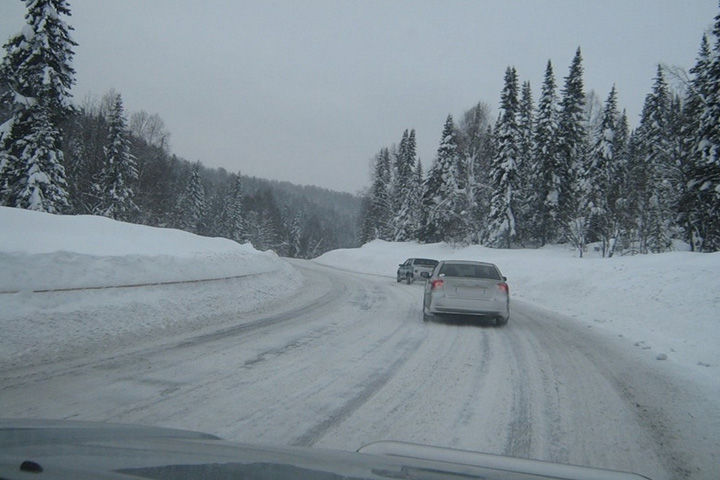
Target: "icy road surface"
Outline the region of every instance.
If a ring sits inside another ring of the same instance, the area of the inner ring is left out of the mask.
[[[342,272],[308,262],[295,261],[305,278],[299,293],[287,301],[249,313],[221,319],[191,331],[175,331],[169,336],[150,336],[131,346],[115,345],[24,366],[0,367],[0,401],[4,417],[92,420],[162,426],[205,431],[233,441],[325,447],[352,450],[375,440],[397,440],[635,472],[657,480],[675,478],[712,478],[714,451],[701,437],[713,428],[717,413],[690,387],[647,368],[614,338],[588,329],[569,319],[514,301],[508,327],[421,322],[422,284],[402,285],[387,277]],[[245,280],[218,284],[217,290],[227,289],[226,296],[241,295]],[[676,411],[658,407],[667,396],[683,407]]]

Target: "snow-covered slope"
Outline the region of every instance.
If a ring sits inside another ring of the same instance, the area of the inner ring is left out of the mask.
[[[77,288],[194,280],[253,274],[277,270],[287,265],[273,253],[258,252],[249,244],[241,245],[228,239],[203,237],[179,230],[150,227],[121,222],[98,216],[60,216],[0,206],[0,266],[0,292],[31,290]]]
[[[295,269],[272,252],[259,252],[248,244],[242,245],[226,239],[202,237],[178,230],[146,227],[93,216],[60,216],[0,206],[0,336],[0,363],[21,365],[27,357],[47,359],[131,342],[138,338],[197,328],[211,321],[221,321],[292,295],[302,279]],[[209,280],[229,277],[238,294],[217,291],[217,283]]]

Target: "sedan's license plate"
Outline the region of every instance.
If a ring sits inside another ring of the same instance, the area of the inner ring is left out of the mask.
[[[460,296],[477,297],[477,296],[484,297],[486,293],[487,288],[469,287],[455,287],[455,294]]]

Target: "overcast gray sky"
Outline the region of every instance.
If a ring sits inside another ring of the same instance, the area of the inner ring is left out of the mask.
[[[369,163],[380,148],[399,142],[405,129],[416,128],[419,154],[427,171],[435,155],[447,114],[456,118],[479,101],[488,103],[496,116],[505,68],[514,65],[522,81],[529,80],[537,101],[547,60],[552,60],[559,88],[578,45],[583,49],[586,91],[594,90],[604,102],[613,84],[617,85],[621,108],[626,108],[635,127],[646,94],[650,91],[658,62],[687,69],[693,66],[703,33],[710,28],[719,10],[717,0],[301,0],[70,0],[72,16],[65,20],[74,27],[76,83],[73,94],[77,103],[90,93],[100,96],[112,88],[122,94],[128,114],[141,110],[160,115],[171,135],[171,151],[181,157],[233,172],[356,193],[369,184]],[[0,39],[4,42],[24,25],[24,1],[0,0]]]

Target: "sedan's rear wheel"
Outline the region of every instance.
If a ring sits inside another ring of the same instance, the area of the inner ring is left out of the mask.
[[[428,322],[432,321],[433,317],[433,315],[427,312],[424,306],[423,307],[423,322]]]
[[[496,326],[501,327],[499,326],[504,326],[508,323],[509,317],[505,317],[499,316],[495,318]]]

